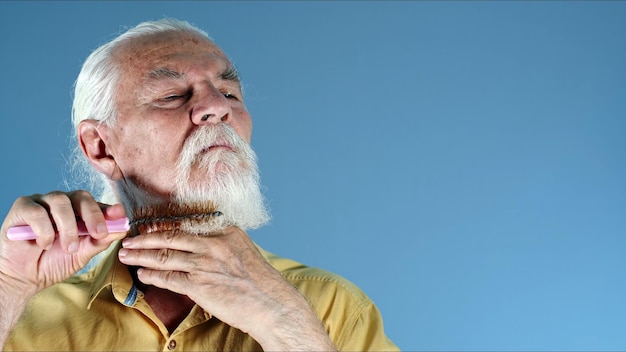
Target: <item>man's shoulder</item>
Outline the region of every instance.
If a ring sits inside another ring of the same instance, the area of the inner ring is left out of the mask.
[[[358,310],[367,305],[372,303],[368,296],[358,287],[352,282],[340,275],[318,268],[309,266],[288,258],[282,257],[266,251],[262,250],[263,254],[274,268],[280,272],[284,278],[298,289],[309,300],[312,305],[343,305],[344,307]]]
[[[352,282],[337,274],[317,268],[308,266],[294,260],[278,256],[261,249],[262,253],[273,267],[281,273],[285,279],[300,291],[317,313],[333,341],[340,350],[367,350],[396,351],[399,349],[385,336],[382,320],[380,313],[374,304],[364,292]]]

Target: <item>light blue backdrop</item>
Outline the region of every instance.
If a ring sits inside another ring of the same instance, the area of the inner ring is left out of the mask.
[[[626,350],[626,2],[618,2],[286,2],[0,2],[0,7],[0,140],[2,171],[1,213],[5,215],[16,196],[65,188],[72,84],[84,59],[94,48],[129,26],[144,20],[171,17],[183,18],[207,30],[237,64],[246,83],[247,103],[255,124],[253,144],[259,155],[262,177],[273,215],[272,225],[250,233],[258,243],[274,252],[339,273],[362,287],[382,310],[388,335],[404,350]]]

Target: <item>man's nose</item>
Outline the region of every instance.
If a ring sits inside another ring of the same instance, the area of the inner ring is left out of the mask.
[[[211,85],[208,85],[202,92],[198,92],[199,96],[191,114],[191,119],[193,123],[197,125],[216,124],[221,122],[228,123],[231,118],[232,112],[230,104],[228,100],[218,89]]]

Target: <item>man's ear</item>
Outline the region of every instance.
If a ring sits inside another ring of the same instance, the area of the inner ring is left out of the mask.
[[[116,162],[107,145],[108,139],[108,127],[97,120],[86,119],[80,122],[78,128],[78,134],[79,144],[85,156],[96,170],[105,175],[112,180],[116,180],[123,177]]]

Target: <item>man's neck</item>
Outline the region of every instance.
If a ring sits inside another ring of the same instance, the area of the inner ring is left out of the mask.
[[[187,316],[195,304],[189,297],[164,289],[159,288],[154,286],[140,285],[140,289],[144,294],[144,298],[156,315],[163,323],[171,334],[178,326]]]
[[[143,292],[144,298],[155,314],[171,334],[187,316],[195,304],[189,297],[164,289],[155,286],[142,284],[138,279],[136,271],[138,267],[128,267],[131,275],[139,290]]]

